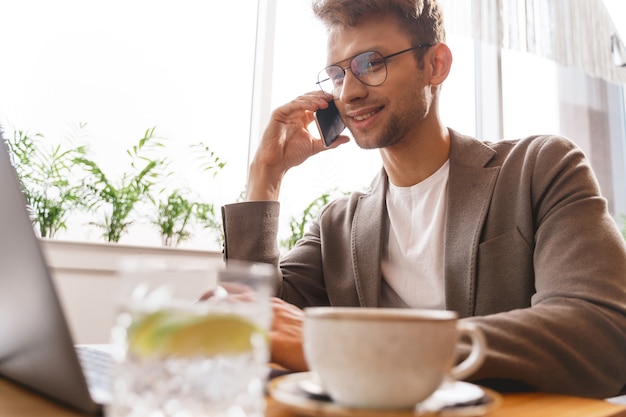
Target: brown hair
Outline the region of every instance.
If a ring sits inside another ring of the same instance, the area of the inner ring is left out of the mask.
[[[445,41],[445,32],[441,7],[437,0],[313,0],[313,13],[321,20],[328,30],[338,27],[352,27],[358,24],[362,19],[377,15],[394,14],[398,17],[403,29],[410,35],[413,45],[422,44],[434,44]]]

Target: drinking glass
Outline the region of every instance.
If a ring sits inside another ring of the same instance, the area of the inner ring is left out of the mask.
[[[108,417],[200,417],[262,417],[265,409],[265,384],[269,370],[269,330],[271,322],[271,297],[276,275],[275,267],[265,264],[230,261],[225,265],[207,262],[173,261],[153,259],[148,262],[126,261],[120,271],[119,312],[112,333],[113,344],[117,346],[112,387],[112,401],[105,411]]]

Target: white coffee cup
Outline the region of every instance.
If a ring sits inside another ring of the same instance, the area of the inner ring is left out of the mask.
[[[486,344],[483,334],[476,326],[458,320],[458,315],[454,311],[433,310],[344,307],[314,307],[305,309],[303,333],[304,351],[309,368],[318,375],[324,388],[335,402],[346,407],[367,408],[411,408],[428,397],[448,378],[459,380],[468,377],[482,365],[485,356]],[[457,347],[461,336],[467,336],[471,341],[472,346],[469,356],[454,367]]]

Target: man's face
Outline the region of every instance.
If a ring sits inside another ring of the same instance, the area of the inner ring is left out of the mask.
[[[346,124],[360,147],[369,149],[388,147],[400,143],[417,131],[420,123],[428,113],[432,98],[429,85],[423,71],[419,69],[413,51],[387,59],[387,77],[383,84],[373,87],[360,82],[348,68],[340,94],[336,102]],[[400,29],[395,16],[368,18],[355,27],[334,29],[330,34],[328,42],[328,65],[337,64],[347,68],[350,64],[350,58],[363,52],[374,51],[386,56],[414,46],[408,35]]]

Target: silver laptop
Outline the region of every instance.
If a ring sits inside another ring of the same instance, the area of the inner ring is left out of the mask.
[[[88,414],[101,414],[108,394],[97,395],[95,389],[91,393],[68,326],[44,257],[27,212],[24,198],[14,169],[11,164],[7,145],[3,139],[0,132],[0,375],[36,392]]]

